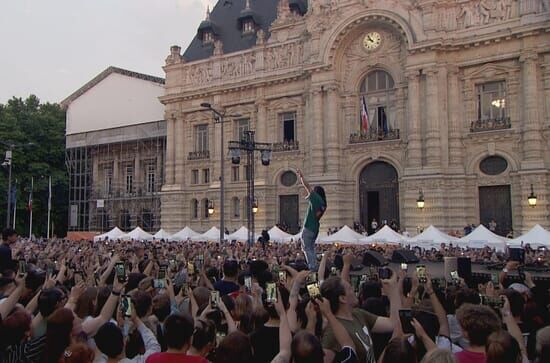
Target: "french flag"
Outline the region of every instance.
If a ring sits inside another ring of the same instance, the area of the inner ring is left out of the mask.
[[[368,132],[370,122],[369,121],[368,109],[364,95],[362,98],[361,117],[361,130],[363,134],[367,134]]]

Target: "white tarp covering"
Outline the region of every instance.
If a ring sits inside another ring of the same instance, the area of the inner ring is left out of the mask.
[[[508,244],[511,246],[515,246],[519,247],[523,243],[524,247],[527,243],[532,247],[546,247],[550,248],[550,231],[546,230],[541,226],[537,224],[530,230],[526,233],[514,239],[510,240]]]
[[[120,237],[120,239],[127,240],[139,240],[137,241],[152,240],[154,236],[150,234],[145,231],[139,227],[136,227],[135,229],[128,233]]]
[[[154,238],[158,240],[164,239],[165,240],[171,240],[172,237],[171,234],[170,234],[163,229],[161,229],[156,233],[154,234]]]
[[[220,231],[217,227],[213,227],[206,232],[197,236],[190,238],[194,241],[219,241],[220,235]],[[228,240],[228,236],[224,234],[224,239]]]
[[[442,243],[448,244],[453,243],[459,242],[459,238],[451,236],[441,231],[432,225],[431,224],[428,228],[418,235],[414,237],[410,238],[405,241],[405,244],[411,245],[413,247],[419,247],[427,249],[435,248],[439,248]]]
[[[359,239],[362,239],[364,236],[356,232],[346,225],[337,232],[331,235],[320,237],[318,239],[319,243],[325,244],[330,243],[339,243],[358,244]]]
[[[191,239],[200,235],[200,233],[198,233],[193,230],[187,226],[186,227],[171,236],[171,240],[178,241],[185,241],[189,239]]]
[[[281,243],[290,241],[294,236],[283,231],[281,229],[276,226],[273,226],[268,232],[270,236],[270,240],[277,243]]]
[[[474,248],[479,248],[479,249],[487,247],[493,248],[499,251],[504,251],[506,247],[506,244],[509,240],[501,236],[497,235],[489,230],[481,224],[469,234],[461,238],[458,242],[459,246],[463,247]]]
[[[396,232],[391,228],[387,224],[374,234],[359,240],[360,243],[369,243],[367,244],[375,243],[389,244],[388,243],[394,244],[398,244],[404,241],[404,236]]]
[[[124,232],[117,227],[115,227],[110,231],[100,235],[94,237],[94,242],[108,240],[113,241],[111,240],[116,240],[125,235],[125,232]]]
[[[248,240],[248,229],[243,226],[233,233],[228,235],[226,239],[230,241],[247,242]],[[258,236],[257,234],[255,237],[254,235],[254,242],[257,240]]]

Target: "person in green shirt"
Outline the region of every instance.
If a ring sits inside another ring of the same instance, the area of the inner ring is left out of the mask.
[[[308,266],[311,271],[317,271],[317,258],[315,252],[315,242],[319,233],[320,224],[320,220],[324,214],[327,208],[327,203],[324,189],[320,186],[311,187],[304,178],[302,172],[298,168],[297,172],[301,182],[308,194],[306,198],[308,199],[309,203],[304,220],[304,226],[302,232],[302,248],[304,252]]]

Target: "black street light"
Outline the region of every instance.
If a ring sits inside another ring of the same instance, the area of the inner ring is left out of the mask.
[[[237,118],[242,116],[238,114],[232,114],[228,115],[225,111],[220,111],[213,107],[210,103],[205,102],[201,103],[201,107],[210,110],[214,115],[214,122],[220,124],[221,128],[220,153],[220,178],[219,176],[220,185],[220,244],[224,243],[225,224],[224,201],[224,150],[224,125],[226,117],[233,118]],[[209,215],[213,213],[213,208],[211,213],[209,208]]]
[[[243,138],[239,141],[229,141],[229,153],[233,164],[239,164],[241,159],[241,151],[246,152],[247,160],[247,173],[246,177],[247,181],[247,211],[248,233],[248,245],[251,246],[254,242],[254,215],[258,210],[258,205],[254,195],[254,180],[255,176],[254,171],[254,152],[256,151],[260,152],[261,161],[263,166],[268,166],[271,160],[272,144],[268,143],[255,142],[254,138],[255,132],[250,130],[244,131]]]
[[[32,143],[19,144],[7,143],[0,140],[0,143],[8,148],[5,153],[5,161],[1,165],[8,168],[8,186],[7,203],[6,228],[10,227],[11,209],[11,203],[12,185],[11,181],[12,175],[13,153],[13,150],[18,147],[23,147],[35,145]]]

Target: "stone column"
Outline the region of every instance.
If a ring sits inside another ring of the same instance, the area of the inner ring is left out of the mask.
[[[120,175],[120,149],[117,153],[116,150],[113,154],[113,177],[112,186],[113,192],[122,191],[122,183]]]
[[[330,174],[338,174],[340,161],[339,160],[339,125],[341,125],[338,115],[338,109],[339,111],[338,102],[339,95],[336,84],[328,87],[327,94],[327,111],[328,115],[324,123],[327,137],[327,172]]]
[[[425,102],[426,106],[427,121],[426,140],[426,158],[428,167],[439,168],[441,164],[440,131],[439,133],[439,111],[440,107],[439,103],[438,82],[438,71],[435,69],[431,69],[427,71],[427,83],[426,98]]]
[[[135,192],[138,192],[141,187],[142,191],[144,191],[145,190],[143,181],[141,177],[142,173],[141,172],[141,158],[139,145],[134,146],[136,149],[134,153],[134,183],[133,187]]]
[[[520,57],[520,62],[522,62],[523,92],[523,156],[524,161],[539,161],[542,157],[542,144],[539,111],[538,107],[539,103],[537,68],[537,61],[538,57],[536,53],[532,52],[528,52]]]
[[[545,120],[547,125],[550,125],[550,56],[546,56],[546,62],[543,66],[543,88],[544,100],[545,100],[543,108],[543,115],[542,119]]]
[[[177,119],[175,122],[175,164],[175,184],[184,185],[184,166],[186,158],[184,154],[184,119]]]
[[[408,81],[408,120],[407,124],[408,154],[408,167],[415,168],[421,168],[422,164],[422,150],[420,128],[420,100],[419,77],[418,71],[411,71],[407,73]]]
[[[318,175],[323,173],[324,162],[323,161],[323,99],[322,101],[323,94],[321,88],[317,88],[312,91],[313,120],[312,139],[311,152],[312,150],[311,159],[311,172]]]
[[[268,124],[267,119],[267,104],[265,99],[259,99],[256,103],[257,110],[256,127],[257,136],[256,137],[258,141],[263,142],[268,142],[267,129]]]
[[[447,81],[448,79],[448,111],[449,133],[449,163],[451,167],[459,167],[463,165],[463,161],[461,137],[463,126],[461,123],[460,99],[459,101],[460,94],[458,74],[458,67],[450,67],[448,70]]]
[[[175,158],[175,139],[176,141],[175,132],[175,124],[176,120],[174,116],[166,119],[167,126],[166,149],[165,166],[166,174],[165,185],[171,185],[175,183],[175,164],[174,166]]]

